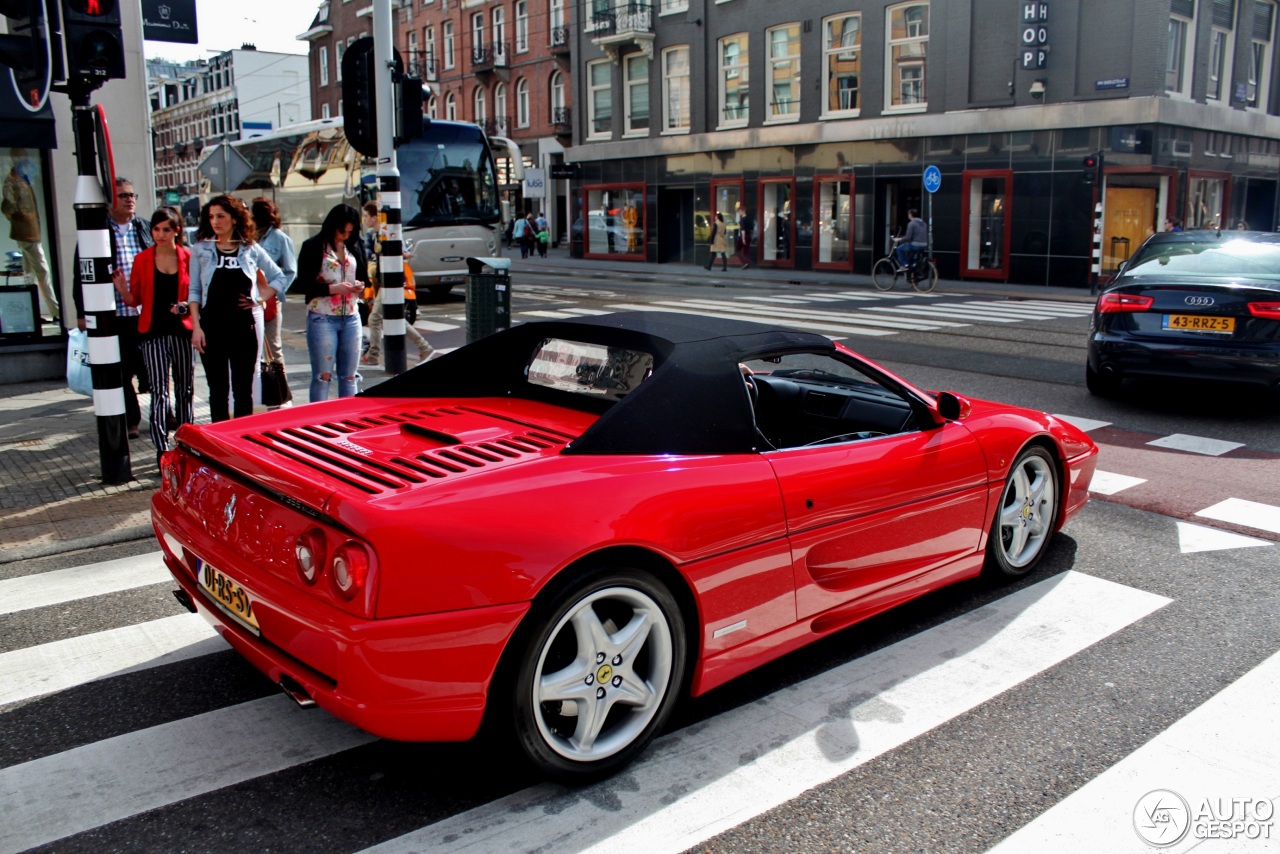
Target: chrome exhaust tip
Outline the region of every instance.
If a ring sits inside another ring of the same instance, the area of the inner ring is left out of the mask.
[[[282,675],[278,685],[286,695],[296,702],[300,708],[311,708],[316,706],[315,700],[311,698],[304,687],[292,678],[286,675]]]

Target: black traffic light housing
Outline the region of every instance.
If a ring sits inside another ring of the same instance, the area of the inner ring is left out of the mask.
[[[68,82],[96,85],[111,79],[120,79],[126,76],[124,51],[119,0],[62,0],[62,23],[66,53]]]
[[[375,158],[378,154],[377,133],[377,110],[375,89],[376,67],[374,56],[374,41],[370,36],[354,41],[344,53],[342,61],[342,86],[344,131],[350,145],[360,153]],[[394,99],[396,114],[395,145],[421,136],[423,123],[422,107],[423,99],[422,80],[404,76],[402,59],[398,51],[394,51],[394,68],[392,79],[396,84]]]
[[[1103,156],[1101,152],[1084,156],[1082,163],[1082,180],[1085,185],[1091,186],[1100,185],[1102,181],[1103,167]]]
[[[8,34],[0,35],[0,64],[10,69],[15,90],[23,104],[30,110],[37,110],[43,107],[52,83],[62,77],[61,52],[57,32],[58,11],[56,5],[46,12],[46,0],[0,0],[0,11],[8,20]]]

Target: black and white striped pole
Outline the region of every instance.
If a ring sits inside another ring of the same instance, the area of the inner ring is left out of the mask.
[[[391,0],[373,0],[373,28],[377,150],[380,212],[385,216],[385,228],[382,238],[379,268],[383,326],[383,342],[386,372],[396,376],[406,371],[404,273],[400,178],[395,149],[395,100],[398,81],[394,56]]]
[[[98,113],[89,103],[89,91],[71,91],[78,178],[73,203],[77,229],[78,267],[76,274],[81,285],[92,375],[94,408],[97,424],[102,481],[108,484],[126,483],[132,478],[128,441],[119,340],[116,325],[116,293],[111,277],[114,261],[111,250],[107,205],[103,184],[98,175],[97,141]]]

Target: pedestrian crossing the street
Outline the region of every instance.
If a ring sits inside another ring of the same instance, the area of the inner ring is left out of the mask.
[[[747,823],[765,821],[767,812],[912,744],[940,727],[976,712],[1165,611],[1174,598],[1088,573],[1084,564],[977,603],[971,608],[749,702],[738,703],[693,725],[666,734],[618,776],[578,790],[540,782],[513,792],[498,785],[490,798],[451,797],[444,782],[438,804],[394,793],[376,765],[379,740],[316,709],[302,710],[244,666],[242,678],[262,683],[248,699],[208,700],[210,708],[130,727],[129,703],[154,701],[144,681],[181,662],[192,692],[219,678],[227,668],[228,646],[201,617],[184,612],[136,621],[122,608],[111,628],[0,652],[0,726],[9,745],[0,757],[0,854],[47,846],[77,850],[116,850],[94,834],[129,839],[131,851],[243,848],[246,842],[206,835],[225,823],[225,799],[249,786],[267,792],[284,785],[293,803],[328,802],[326,786],[377,787],[387,798],[367,806],[358,843],[342,849],[327,841],[342,829],[342,811],[288,843],[280,840],[268,850],[364,850],[386,854],[413,852],[603,851],[656,853],[688,850]],[[1174,774],[1207,728],[1221,751],[1213,768],[1236,788],[1267,782],[1267,766],[1244,740],[1274,732],[1274,658],[1193,713],[1174,738],[1134,750],[1084,788],[1018,831],[999,851],[1056,851],[1051,840],[1065,828],[1098,848],[1122,822],[1105,809],[1118,803],[1125,815],[1138,796],[1159,784],[1192,789],[1187,774]],[[149,593],[165,601],[172,585],[157,551],[144,555],[0,579],[0,614],[40,622],[65,609]],[[75,732],[64,747],[47,731],[30,741],[24,729],[43,719],[42,709]],[[99,693],[124,704],[123,710],[84,701]],[[121,715],[110,734],[92,736],[110,714]],[[60,700],[65,691],[76,694],[74,721]],[[1217,707],[1239,726],[1214,728]],[[325,762],[322,781],[299,770]],[[445,768],[422,768],[428,779],[448,778]]]

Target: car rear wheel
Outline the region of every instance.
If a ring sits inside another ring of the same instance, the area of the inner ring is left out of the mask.
[[[1058,495],[1056,465],[1047,450],[1038,446],[1027,449],[1020,455],[1009,473],[991,529],[986,565],[989,573],[997,577],[1009,578],[1020,577],[1031,571],[1043,556],[1053,535],[1057,512]]]
[[[659,732],[672,711],[684,678],[687,637],[678,604],[665,586],[648,574],[631,570],[618,570],[586,579],[572,586],[534,614],[532,638],[520,649],[512,706],[516,736],[527,757],[548,776],[566,782],[585,782],[611,773],[631,761]]]
[[[1089,392],[1095,396],[1105,398],[1113,398],[1119,395],[1121,388],[1122,380],[1120,376],[1113,372],[1096,372],[1091,365],[1086,364],[1086,385]]]

